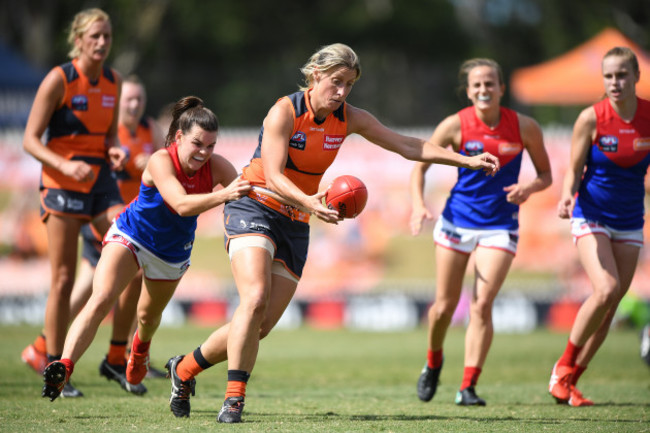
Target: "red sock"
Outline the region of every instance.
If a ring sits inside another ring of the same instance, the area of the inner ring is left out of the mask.
[[[126,361],[126,341],[122,342],[111,340],[107,357],[107,363],[114,365],[125,365]]]
[[[33,344],[34,348],[39,352],[44,354],[47,353],[45,335],[41,334],[34,340]]]
[[[464,367],[464,373],[463,380],[461,384],[460,390],[463,390],[470,386],[475,386],[481,373],[482,369],[477,367]]]
[[[132,351],[139,354],[143,354],[148,353],[151,343],[151,341],[143,342],[140,340],[138,330],[136,330],[136,331],[133,338],[132,345]]]
[[[427,364],[429,368],[433,369],[440,368],[442,364],[443,356],[443,351],[442,349],[436,350],[429,349],[427,353]]]
[[[579,347],[575,345],[568,339],[567,345],[563,354],[558,361],[557,364],[563,366],[568,366],[572,367],[576,365],[576,360],[582,348],[582,346]]]
[[[575,386],[578,380],[587,368],[586,366],[581,366],[577,364],[576,364],[573,369],[571,384]]]
[[[66,358],[58,360],[66,367],[67,378],[69,378],[72,374],[74,370],[74,362],[69,359]]]

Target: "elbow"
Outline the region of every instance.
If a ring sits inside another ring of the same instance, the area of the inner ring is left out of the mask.
[[[548,172],[543,173],[540,178],[541,178],[542,184],[542,189],[546,189],[546,188],[550,187],[553,181],[552,174],[549,170]]]
[[[177,203],[173,204],[170,204],[170,206],[179,216],[183,217],[187,217],[195,215],[196,213],[188,204],[184,203]]]

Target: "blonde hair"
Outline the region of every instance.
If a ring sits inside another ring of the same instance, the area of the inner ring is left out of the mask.
[[[639,77],[640,71],[638,60],[633,50],[628,47],[615,47],[611,49],[604,55],[603,60],[608,57],[613,56],[617,56],[622,58],[626,61],[629,62],[636,77]]]
[[[70,26],[68,37],[68,43],[71,47],[71,49],[68,53],[69,58],[77,58],[80,54],[80,49],[76,46],[75,42],[77,38],[82,36],[90,27],[95,21],[104,21],[110,23],[110,18],[106,12],[98,8],[91,8],[82,11],[76,14]]]
[[[361,68],[359,59],[357,55],[349,46],[339,43],[333,44],[321,47],[317,52],[312,55],[308,61],[300,70],[304,76],[304,85],[299,88],[304,91],[311,88],[314,82],[314,74],[316,71],[325,72],[332,70],[334,68],[345,67],[356,72],[356,76],[355,81],[359,79],[361,75]]]

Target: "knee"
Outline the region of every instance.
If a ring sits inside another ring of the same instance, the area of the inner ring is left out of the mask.
[[[114,300],[110,299],[105,296],[100,295],[98,296],[91,296],[86,306],[82,310],[83,312],[87,310],[90,315],[95,317],[99,317],[103,318],[107,316],[114,304]]]
[[[492,315],[492,308],[493,306],[491,301],[479,299],[473,302],[470,308],[470,313],[473,318],[486,322],[491,321]]]
[[[453,317],[457,304],[455,303],[444,301],[436,301],[431,307],[429,311],[429,317],[434,321],[445,321],[449,322]]]
[[[69,270],[65,269],[61,269],[56,272],[53,275],[51,287],[51,291],[58,294],[65,295],[69,296],[71,294],[75,279],[74,275]]]
[[[249,315],[264,317],[268,303],[267,289],[266,291],[263,287],[251,290],[247,290],[245,295],[240,297],[240,308]]]
[[[604,308],[608,308],[614,305],[618,300],[619,284],[615,281],[602,281],[599,285],[594,287],[593,297],[598,307]]]
[[[157,327],[161,321],[161,317],[152,314],[145,310],[139,310],[138,313],[138,325],[144,327]]]

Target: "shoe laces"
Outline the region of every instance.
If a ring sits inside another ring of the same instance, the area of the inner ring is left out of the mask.
[[[186,381],[180,381],[179,383],[178,392],[176,398],[183,400],[189,400],[190,394],[193,395],[195,394],[195,383],[196,383],[194,379]]]
[[[225,406],[225,410],[228,412],[235,413],[241,412],[244,406],[244,401],[239,399],[235,401],[227,401]]]

